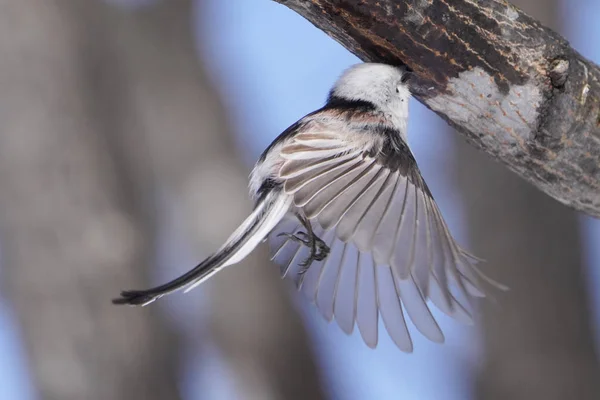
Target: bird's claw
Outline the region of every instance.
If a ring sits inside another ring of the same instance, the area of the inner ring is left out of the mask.
[[[306,246],[309,247],[311,246],[311,242],[310,238],[308,234],[302,231],[299,231],[295,234],[284,232],[277,235],[279,237],[285,236],[286,237],[290,240],[301,243]]]
[[[317,261],[321,261],[325,259],[328,255],[330,251],[330,249],[324,241],[318,237],[315,236],[315,243],[316,251],[314,255],[314,259]]]
[[[290,240],[300,243],[310,249],[310,255],[303,261],[299,264],[301,268],[298,274],[302,277],[309,268],[313,261],[322,261],[328,256],[330,249],[323,240],[315,235],[307,222],[303,224],[306,226],[308,233],[303,231],[299,231],[294,234],[285,232],[278,234],[279,237],[285,236]]]
[[[330,249],[324,241],[315,235],[313,235],[312,240],[309,245],[311,252],[308,258],[301,263],[300,264],[301,268],[299,272],[298,272],[300,276],[304,275],[314,261],[322,261],[329,255]]]

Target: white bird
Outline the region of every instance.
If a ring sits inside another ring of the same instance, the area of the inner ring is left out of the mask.
[[[476,265],[480,260],[463,250],[452,237],[408,147],[406,136],[411,73],[404,68],[381,64],[364,63],[350,67],[335,83],[324,107],[304,117],[280,134],[261,156],[250,176],[250,193],[255,202],[254,210],[218,251],[185,274],[163,285],[147,290],[125,291],[113,302],[117,304],[146,305],[162,296],[181,289],[190,290],[223,268],[241,261],[260,243],[268,237],[273,251],[273,260],[280,265],[282,275],[293,280],[299,289],[314,302],[327,320],[335,319],[344,332],[351,333],[356,324],[366,344],[374,348],[378,341],[378,321],[380,315],[391,338],[402,351],[411,352],[413,345],[406,321],[406,314],[423,335],[435,342],[444,342],[444,335],[428,307],[428,300],[446,314],[466,323],[471,322],[471,315],[464,304],[471,296],[484,297],[486,284],[504,290],[504,286],[486,277]]]

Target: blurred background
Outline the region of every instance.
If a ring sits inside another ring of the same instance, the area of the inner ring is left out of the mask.
[[[440,347],[415,334],[415,353],[401,354],[381,328],[379,348],[370,351],[357,333],[347,337],[334,323],[328,324],[282,280],[262,247],[238,267],[229,268],[190,294],[170,296],[146,308],[114,307],[109,301],[123,288],[143,288],[180,274],[215,249],[248,213],[247,177],[260,152],[288,125],[322,105],[332,82],[357,58],[292,11],[270,0],[0,0],[0,400],[163,399],[394,399],[431,400],[506,399],[600,399],[600,379],[597,346],[600,341],[600,222],[565,208],[471,148],[440,119],[413,100],[408,134],[422,171],[458,240],[487,260],[490,274],[513,289],[480,306],[475,327],[465,327],[436,312],[448,340]],[[515,4],[568,38],[577,50],[600,63],[600,4],[595,0],[514,0]]]

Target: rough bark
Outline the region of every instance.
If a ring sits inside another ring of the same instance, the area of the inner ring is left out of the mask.
[[[274,0],[296,11],[364,60],[408,65],[418,76],[417,98],[459,130],[469,142],[505,164],[509,168],[547,194],[567,205],[600,218],[600,68],[572,49],[564,38],[542,25],[508,2],[499,0],[312,0]]]
[[[511,291],[500,297],[497,305],[482,301],[484,359],[477,372],[476,391],[478,399],[493,400],[509,399],[520,400],[560,400],[570,398],[590,400],[600,398],[600,386],[597,379],[600,369],[595,351],[584,277],[584,263],[581,252],[580,230],[577,213],[561,206],[497,164],[477,153],[462,141],[457,141],[458,153],[456,159],[459,164],[458,178],[466,202],[465,208],[474,251],[489,260],[486,269],[498,279],[511,287]],[[557,27],[558,1],[534,0],[517,0],[518,4],[543,21]]]
[[[110,112],[113,108],[97,91],[98,57],[106,43],[94,29],[98,2],[31,0],[1,0],[0,5],[0,179],[0,229],[2,234],[3,276],[2,292],[14,306],[29,359],[33,381],[40,398],[61,400],[175,399],[179,398],[174,369],[177,345],[152,308],[134,312],[111,305],[110,301],[120,281],[141,284],[147,280],[150,251],[146,226],[139,213],[125,173],[103,134],[113,127],[118,116]]]
[[[112,61],[121,74],[118,85],[125,94],[129,120],[115,131],[115,139],[119,141],[137,182],[142,182],[140,189],[147,194],[165,193],[178,220],[184,221],[183,236],[188,239],[198,260],[217,249],[251,210],[247,187],[248,168],[242,165],[226,121],[226,114],[197,56],[192,35],[191,0],[161,1],[132,13],[124,13],[114,16],[108,33],[116,49]],[[187,343],[196,348],[214,339],[234,374],[234,382],[240,397],[251,399],[319,399],[324,397],[305,330],[285,291],[277,270],[268,258],[262,245],[247,259],[212,278],[203,288],[186,295],[178,294],[164,299],[151,307],[170,302],[175,307],[184,308],[187,318],[186,327],[192,330],[188,338],[199,343]],[[203,289],[208,289],[211,311],[210,328],[206,329],[200,310],[202,299],[206,304],[207,296],[195,296]],[[160,276],[170,279],[193,265],[176,265]],[[131,314],[139,313],[139,309],[130,309]]]

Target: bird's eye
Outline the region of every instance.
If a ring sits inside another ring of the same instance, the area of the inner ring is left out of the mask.
[[[396,87],[396,93],[399,94],[400,92],[400,91],[399,87]]]

